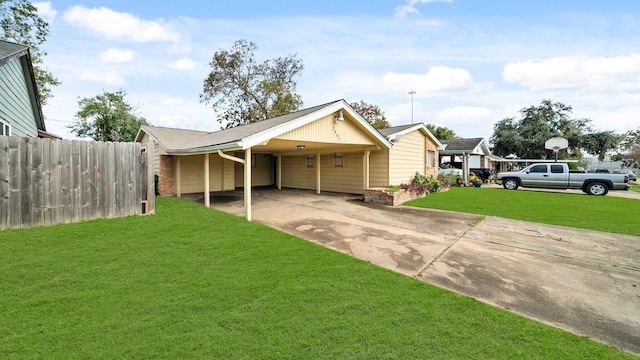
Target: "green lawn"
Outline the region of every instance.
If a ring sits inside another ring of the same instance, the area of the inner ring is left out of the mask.
[[[157,214],[31,229],[0,232],[0,359],[7,359],[428,359],[505,359],[526,358],[543,359],[632,359],[636,357],[593,341],[513,314],[384,269],[267,227],[179,199],[162,198],[157,200]]]
[[[551,224],[608,232],[640,236],[640,223],[637,219],[637,215],[640,210],[640,200],[608,196],[591,196],[566,193],[556,193],[520,190],[514,191],[497,188],[452,187],[448,192],[432,193],[423,198],[414,200],[404,204],[420,207],[495,216],[512,219]]]
[[[630,189],[631,191],[640,192],[640,183],[635,182],[631,182],[628,184],[631,184],[631,188]]]

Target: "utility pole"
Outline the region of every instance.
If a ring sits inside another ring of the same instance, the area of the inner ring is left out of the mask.
[[[411,95],[411,124],[415,123],[414,122],[414,117],[413,104],[414,94],[417,92],[412,90],[408,93]]]

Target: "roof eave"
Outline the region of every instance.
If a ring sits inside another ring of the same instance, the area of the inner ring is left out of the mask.
[[[165,149],[168,155],[196,155],[217,152],[218,150],[227,151],[235,151],[246,150],[241,141],[239,142],[234,142],[202,147],[182,149]]]

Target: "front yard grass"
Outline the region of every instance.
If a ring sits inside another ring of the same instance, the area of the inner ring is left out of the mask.
[[[0,231],[0,359],[330,359],[480,359],[549,358],[572,359],[636,359],[633,355],[441,289],[255,223],[180,199],[160,198],[157,202],[157,214],[31,229]],[[443,195],[457,196],[458,190]]]
[[[640,208],[640,200],[608,196],[591,196],[566,193],[555,193],[539,191],[509,190],[493,188],[453,187],[448,192],[432,193],[423,198],[410,201],[404,204],[419,207],[495,216],[512,219],[623,234],[640,236],[640,223],[637,219],[637,213]]]

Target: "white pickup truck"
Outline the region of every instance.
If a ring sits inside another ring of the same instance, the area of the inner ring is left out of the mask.
[[[538,163],[529,166],[520,171],[514,172],[501,172],[497,174],[496,182],[503,185],[505,189],[515,190],[519,187],[538,188],[573,189],[579,189],[590,195],[606,195],[609,190],[629,190],[628,176],[620,174],[587,173],[576,171],[571,171],[566,163]]]

